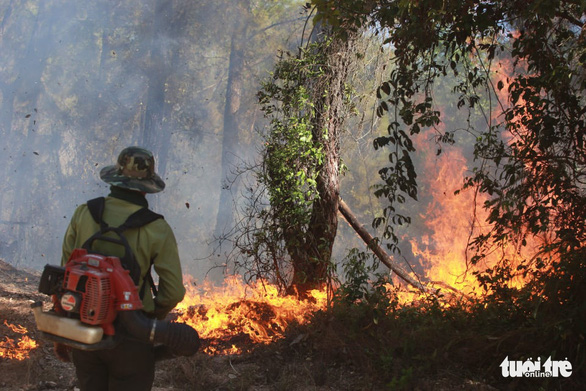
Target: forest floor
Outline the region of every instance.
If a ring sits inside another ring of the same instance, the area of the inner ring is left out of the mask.
[[[252,391],[351,390],[410,389],[423,390],[497,390],[492,386],[462,378],[456,374],[434,375],[428,379],[422,378],[402,389],[400,385],[390,386],[372,378],[370,374],[361,370],[364,363],[357,365],[350,360],[340,359],[345,354],[340,351],[335,360],[330,352],[324,354],[317,349],[316,337],[306,330],[294,330],[290,336],[273,344],[256,348],[250,353],[228,356],[210,356],[198,352],[194,357],[165,360],[157,363],[154,391],[177,390],[248,390]],[[9,328],[9,324],[25,327],[28,331],[27,335],[38,343],[37,347],[29,352],[29,357],[21,361],[0,356],[0,390],[10,391],[41,390],[77,390],[75,371],[72,364],[59,361],[55,356],[52,344],[41,339],[38,335],[30,307],[33,301],[48,301],[48,297],[37,292],[40,272],[19,270],[0,260],[0,343],[10,337],[16,340],[21,336]]]

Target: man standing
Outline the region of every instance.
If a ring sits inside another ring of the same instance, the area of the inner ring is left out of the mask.
[[[171,228],[163,218],[159,218],[141,227],[125,230],[124,235],[138,264],[140,271],[138,286],[145,314],[153,318],[162,319],[184,298],[185,290],[182,281],[182,273],[175,236]],[[111,350],[85,351],[73,349],[72,355],[81,391],[106,390],[151,390],[154,377],[155,355],[151,344],[124,337],[121,343]],[[111,185],[111,191],[104,203],[102,221],[110,227],[120,227],[130,215],[142,208],[149,208],[145,193],[156,193],[164,190],[165,184],[155,170],[155,160],[150,151],[137,147],[128,147],[120,153],[115,165],[104,167],[100,172],[101,179]],[[65,235],[63,245],[62,265],[66,264],[73,250],[82,247],[86,240],[100,230],[101,226],[92,215],[86,203],[76,209]],[[92,249],[100,253],[122,257],[125,251],[122,246],[106,241],[96,241]],[[156,295],[150,273],[152,267],[160,278]]]

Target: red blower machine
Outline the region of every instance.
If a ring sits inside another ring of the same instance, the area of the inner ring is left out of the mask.
[[[122,336],[156,344],[166,345],[174,355],[190,356],[199,349],[200,343],[198,333],[187,324],[148,318],[142,310],[143,307],[137,289],[128,271],[123,268],[119,258],[89,253],[84,249],[75,249],[65,267],[50,265],[45,266],[39,285],[39,291],[52,297],[53,307],[51,311],[43,311],[41,301],[31,304],[38,329],[46,339],[83,350],[91,350],[108,349],[116,346]]]

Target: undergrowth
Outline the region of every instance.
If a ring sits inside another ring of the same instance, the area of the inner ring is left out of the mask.
[[[390,391],[411,390],[580,390],[586,380],[583,369],[583,353],[577,354],[557,339],[550,329],[537,327],[526,320],[512,317],[500,317],[498,311],[492,311],[487,304],[455,303],[448,307],[435,297],[430,296],[414,304],[401,306],[391,290],[382,295],[383,288],[371,290],[359,299],[349,301],[343,296],[337,296],[330,308],[316,313],[309,324],[290,326],[286,338],[270,345],[261,346],[244,355],[211,357],[203,355],[175,360],[160,381],[167,385],[172,384],[176,389],[195,390],[347,390],[357,391],[386,390]],[[507,357],[512,360],[542,357],[542,362],[550,356],[554,359],[568,358],[573,365],[572,377],[566,378],[503,378],[499,364]]]
[[[368,262],[355,255],[345,266],[346,281],[338,290],[331,309],[315,315],[310,332],[315,335],[314,348],[326,356],[349,362],[368,375],[373,383],[372,389],[400,390],[421,389],[439,389],[429,382],[454,379],[464,380],[469,385],[489,385],[498,389],[531,390],[567,390],[582,389],[585,380],[584,325],[567,325],[580,319],[569,317],[567,313],[550,314],[549,320],[536,315],[539,297],[520,290],[514,290],[446,304],[439,292],[409,304],[400,304],[395,289],[384,275],[375,275],[375,280],[366,278],[374,269],[363,266]],[[534,378],[504,377],[500,365],[507,358],[514,361],[538,360],[568,360],[572,365],[572,375],[568,377],[550,377]]]
[[[286,338],[241,356],[211,358],[204,356],[182,359],[169,368],[165,383],[172,381],[176,389],[203,390],[350,390],[355,391],[386,390],[390,391],[411,390],[581,390],[586,382],[584,340],[584,324],[581,320],[583,302],[576,300],[563,303],[558,299],[558,309],[548,306],[546,298],[530,293],[531,285],[521,289],[502,289],[474,298],[446,303],[440,292],[421,297],[416,301],[405,304],[399,300],[398,291],[385,274],[376,274],[377,264],[362,253],[354,252],[344,262],[345,282],[340,284],[329,307],[312,315],[311,323],[288,327]],[[543,364],[550,356],[552,360],[568,360],[572,365],[571,377],[528,378],[503,376],[501,364],[506,358],[511,361],[541,360]],[[503,281],[483,276],[487,287]]]

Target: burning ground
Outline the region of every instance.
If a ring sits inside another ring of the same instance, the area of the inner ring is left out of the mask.
[[[213,331],[200,329],[204,343],[202,352],[191,358],[180,358],[158,362],[154,390],[209,390],[333,389],[354,389],[368,383],[361,375],[342,367],[327,368],[326,363],[315,359],[315,352],[306,347],[309,336],[306,331],[298,329],[285,336],[286,322],[284,313],[291,311],[281,299],[280,306],[272,306],[255,298],[222,303],[217,308],[226,308],[225,314],[218,314],[216,309],[207,308],[213,298],[205,292],[200,296],[190,295],[192,301],[198,299],[197,303],[184,302],[177,316],[196,318],[201,322],[215,323],[215,328],[225,328],[225,332],[214,335]],[[9,391],[24,390],[74,390],[76,385],[73,364],[60,362],[55,358],[52,345],[38,338],[29,304],[40,299],[48,304],[48,297],[37,293],[38,282],[40,275],[36,272],[21,271],[0,260],[0,357],[0,389]],[[240,294],[243,287],[231,283],[223,291],[223,296],[228,297]],[[301,311],[311,312],[308,307],[300,307]],[[24,345],[22,341],[32,341],[31,345]],[[246,353],[228,354],[238,350]],[[271,338],[277,341],[273,344],[269,344]],[[266,327],[262,330],[259,325],[264,323]]]
[[[290,304],[280,297],[273,305],[251,294],[248,299],[223,303],[220,307],[244,311],[239,315],[215,315],[209,307],[210,291],[199,289],[201,296],[189,294],[194,303],[185,302],[176,316],[193,318],[195,313],[199,314],[198,322],[213,322],[223,317],[225,331],[223,337],[199,330],[205,339],[204,349],[193,357],[167,360],[158,362],[154,390],[378,390],[389,385],[388,378],[395,379],[399,388],[402,375],[404,383],[409,375],[401,371],[401,355],[382,357],[373,351],[374,343],[389,343],[385,351],[399,350],[390,342],[388,329],[385,336],[375,333],[376,325],[371,321],[365,322],[358,328],[349,328],[347,323],[364,322],[354,317],[348,318],[327,312],[319,312],[317,307],[322,305],[317,298],[298,305],[306,316],[295,319],[291,314]],[[55,358],[52,345],[40,339],[36,331],[30,307],[31,302],[41,300],[48,304],[48,297],[37,293],[39,273],[19,270],[0,260],[0,389],[8,391],[27,390],[74,390],[76,385],[73,364],[60,362]],[[432,370],[430,376],[417,381],[417,388],[423,390],[489,390],[494,388],[463,375]],[[229,283],[221,291],[226,298],[241,295],[247,288]],[[258,320],[267,327],[252,329],[247,319]],[[303,322],[311,318],[312,311],[318,311],[313,324]],[[380,370],[388,371],[388,375],[381,377]]]

